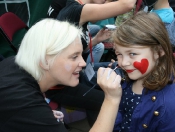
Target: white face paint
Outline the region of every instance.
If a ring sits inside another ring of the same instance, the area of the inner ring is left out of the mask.
[[[65,64],[65,68],[67,71],[71,71],[72,67],[70,64]]]

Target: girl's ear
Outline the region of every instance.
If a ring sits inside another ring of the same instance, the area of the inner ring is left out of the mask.
[[[160,57],[164,55],[165,55],[165,53],[163,49],[161,48],[163,47],[159,47],[158,52],[156,51],[154,55],[154,58],[157,59],[159,58],[159,54],[160,52]]]
[[[161,46],[159,50],[160,52],[160,56],[166,55],[165,54],[165,53],[162,47]]]

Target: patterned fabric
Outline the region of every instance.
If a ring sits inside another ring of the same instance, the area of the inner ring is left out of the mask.
[[[129,132],[131,120],[132,115],[135,108],[139,103],[141,98],[141,95],[136,94],[133,92],[132,91],[132,83],[129,88],[123,90],[122,101],[123,102],[121,102],[124,107],[124,111],[123,109],[124,112],[123,121],[121,125],[121,129],[120,132]]]

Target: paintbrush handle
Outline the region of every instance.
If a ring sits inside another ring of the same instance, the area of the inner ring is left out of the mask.
[[[83,97],[84,96],[88,93],[94,88],[95,88],[95,86],[99,85],[97,84],[96,84],[91,88],[85,93],[84,93]]]

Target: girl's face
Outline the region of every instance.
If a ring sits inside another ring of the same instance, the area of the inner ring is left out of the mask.
[[[152,69],[153,69],[156,64],[156,61],[158,57],[158,55],[157,53],[153,53],[149,47],[137,46],[128,47],[124,47],[117,45],[115,45],[115,50],[117,57],[118,61],[118,65],[124,70],[126,71],[130,79],[135,80],[140,80],[144,77],[149,73],[150,73]]]
[[[60,53],[55,59],[53,63],[54,64],[50,64],[49,71],[48,71],[50,78],[53,82],[53,83],[65,85],[74,87],[75,86],[79,83],[79,72],[83,69],[81,68],[86,66],[86,64],[82,57],[82,52],[83,50],[81,40],[77,38],[76,40]]]

